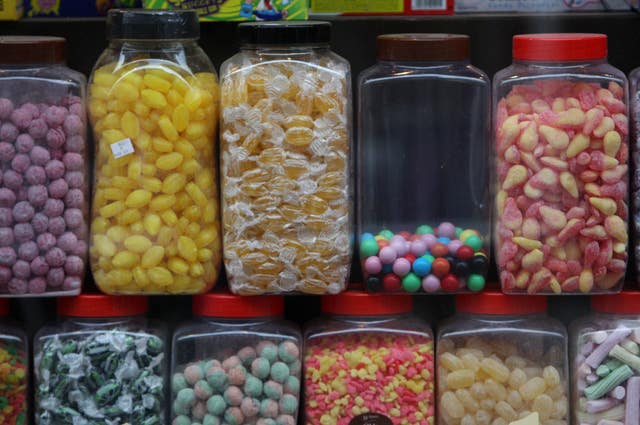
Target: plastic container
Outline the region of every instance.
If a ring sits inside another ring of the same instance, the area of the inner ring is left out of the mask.
[[[494,118],[497,177],[496,211],[494,225],[498,268],[504,292],[538,294],[618,292],[621,288],[627,261],[627,216],[628,154],[627,81],[624,74],[607,63],[607,36],[599,34],[540,34],[515,36],[513,40],[513,64],[496,74],[494,81]]]
[[[217,76],[211,62],[197,43],[200,25],[195,11],[110,10],[107,20],[109,46],[95,64],[89,87],[89,112],[96,142],[91,237],[91,265],[94,279],[101,290],[111,294],[191,294],[205,292],[216,283],[221,264],[221,247],[218,208],[216,143],[218,90]]]
[[[257,423],[287,425],[296,425],[300,395],[301,357],[301,334],[298,326],[283,319],[284,301],[283,297],[243,297],[225,294],[204,294],[193,298],[194,320],[179,327],[173,337],[172,382],[173,423],[178,425],[196,423],[208,424],[223,423],[238,425],[245,423]]]
[[[495,292],[487,292],[476,295],[457,295],[456,300],[456,315],[440,324],[437,338],[438,425],[471,423],[508,424],[520,419],[526,419],[525,424],[564,425],[569,424],[567,337],[566,329],[560,322],[546,316],[547,300],[543,297],[511,296]]]
[[[570,345],[572,365],[572,408],[574,423],[589,425],[598,425],[604,419],[626,424],[640,423],[640,373],[637,368],[640,367],[640,306],[640,292],[632,291],[625,291],[617,295],[603,295],[591,297],[591,314],[573,322],[570,327]]]
[[[332,424],[341,425],[373,423],[398,425],[405,422],[423,425],[432,424],[434,419],[434,365],[433,334],[427,323],[411,315],[413,305],[412,298],[407,295],[384,295],[353,291],[334,296],[322,297],[322,311],[325,315],[307,324],[304,331],[305,345],[304,368],[305,424],[311,425]]]
[[[9,313],[9,300],[0,300],[0,407],[0,423],[8,425],[26,425],[28,421],[28,390],[29,368],[28,341],[26,333],[5,318]]]
[[[360,233],[360,255],[367,288],[373,291],[398,292],[445,292],[478,291],[483,289],[489,262],[487,256],[490,238],[490,142],[490,84],[487,75],[469,63],[469,37],[464,35],[440,34],[395,34],[378,36],[377,63],[360,74],[358,97],[358,229]]]
[[[58,300],[58,314],[62,320],[41,328],[34,338],[35,425],[52,425],[78,423],[92,423],[99,417],[106,423],[120,423],[161,425],[165,423],[165,398],[167,379],[166,339],[165,330],[157,324],[147,321],[144,316],[147,311],[147,300],[143,297],[115,297],[103,295],[82,295]]]
[[[630,90],[631,96],[630,103],[631,125],[631,149],[633,164],[636,170],[640,167],[640,67],[631,72],[629,78],[631,87]],[[634,249],[636,257],[636,270],[640,272],[640,240],[638,236],[640,229],[640,174],[635,173],[631,182],[632,189],[633,227],[633,243],[632,248]]]
[[[63,38],[35,36],[1,36],[0,44],[0,242],[0,296],[60,296],[75,295],[80,292],[86,266],[88,248],[88,162],[86,132],[85,100],[86,80],[83,75],[66,67],[66,42]]]
[[[348,62],[329,50],[330,24],[325,22],[274,22],[268,23],[243,23],[238,26],[238,36],[242,50],[221,65],[221,169],[224,251],[225,266],[231,291],[243,295],[298,292],[310,294],[337,293],[344,289],[348,280],[351,252],[350,142],[351,138],[350,72]]]

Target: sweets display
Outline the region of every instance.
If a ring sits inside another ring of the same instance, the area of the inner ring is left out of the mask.
[[[631,152],[633,164],[636,170],[640,165],[640,152],[639,148],[640,144],[640,67],[631,72],[629,77],[631,88],[630,87],[631,123],[631,128],[632,132],[631,139]],[[636,271],[640,270],[640,245],[637,233],[640,228],[640,173],[634,172],[632,176],[631,186],[632,190],[633,226],[636,231],[635,236],[631,246],[634,250],[636,257]]]
[[[146,9],[193,9],[197,11],[201,21],[253,21],[304,20],[308,19],[308,3],[304,0],[239,0],[211,1],[187,0],[178,2],[170,0],[144,0],[143,4]]]
[[[221,171],[225,265],[230,287],[234,293],[245,295],[272,293],[301,292],[310,294],[337,293],[344,289],[349,272],[351,248],[350,239],[351,204],[350,197],[350,79],[348,62],[328,51],[329,23],[295,23],[283,24],[239,24],[239,36],[243,45],[242,51],[224,63],[221,69]],[[284,38],[296,45],[289,53],[279,45]]]
[[[64,67],[65,39],[51,37],[3,37],[0,41],[0,155],[0,296],[51,295],[73,295],[79,293],[84,277],[87,256],[88,174],[87,164],[84,91],[85,80],[82,75]],[[32,49],[33,55],[28,65],[19,49]]]
[[[495,236],[498,266],[503,290],[507,292],[550,293],[586,293],[620,290],[627,263],[627,243],[628,125],[626,99],[626,79],[620,71],[601,63],[590,68],[586,67],[569,77],[554,76],[552,66],[545,70],[527,70],[525,65],[515,65],[496,76],[496,90],[501,93],[497,101],[496,118],[497,187]],[[555,35],[515,36],[514,51],[518,60],[535,59],[540,61],[555,48],[571,56],[571,46],[591,46],[584,61],[606,59],[606,35]],[[509,79],[510,74],[542,72],[537,78]]]
[[[142,41],[137,44],[142,50],[121,52],[116,42],[101,57],[92,76],[89,89],[89,110],[96,141],[95,180],[92,209],[91,244],[91,261],[93,276],[100,289],[108,293],[198,293],[208,290],[217,281],[221,256],[215,151],[218,86],[213,67],[203,52],[195,43],[198,25],[195,12],[124,11],[109,12],[112,40],[122,37],[121,31],[140,31],[127,37],[144,38],[156,22],[168,32],[157,37],[182,37],[177,51],[163,50],[152,52],[156,41]],[[178,14],[192,25],[172,30],[173,14]],[[138,22],[136,29],[121,29]],[[119,55],[126,55],[126,60],[117,63]],[[187,55],[188,63],[182,63],[181,55]]]
[[[0,323],[0,422],[4,425],[28,425],[28,412],[27,405],[29,376],[28,371],[27,337],[22,331],[15,327],[4,323]],[[9,304],[4,300],[0,300],[0,316],[6,316],[9,312]]]

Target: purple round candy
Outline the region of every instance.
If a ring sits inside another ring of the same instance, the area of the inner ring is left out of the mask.
[[[438,226],[437,231],[437,233],[439,237],[445,237],[451,239],[455,238],[456,232],[455,226],[452,223],[448,222],[443,222]]]
[[[83,258],[86,256],[88,247],[87,243],[83,240],[79,240],[77,244],[75,245],[74,246],[73,250],[71,253],[76,256]]]
[[[37,244],[40,251],[47,251],[51,249],[56,246],[57,242],[56,238],[53,234],[49,233],[41,233],[37,238]]]
[[[30,263],[23,260],[17,260],[13,266],[12,269],[14,276],[21,279],[28,279],[31,274]]]
[[[72,171],[78,171],[83,169],[84,165],[84,161],[82,155],[74,152],[69,152],[65,154],[64,153],[63,162],[67,170]]]
[[[43,277],[36,277],[31,279],[30,279],[28,283],[28,289],[29,293],[34,294],[41,294],[45,292],[47,284],[45,278]]]
[[[55,159],[48,161],[45,167],[45,171],[47,176],[50,180],[54,180],[63,177],[65,171],[65,167],[62,161]]]
[[[71,231],[75,234],[79,241],[86,240],[88,239],[88,228],[85,224],[83,221],[83,225],[79,226]]]
[[[13,208],[13,217],[16,223],[23,223],[30,222],[33,217],[34,217],[35,211],[33,207],[30,203],[25,201],[22,201],[15,204]]]
[[[408,259],[402,258],[398,258],[394,261],[393,266],[393,272],[397,275],[401,277],[405,276],[407,274],[411,271],[411,264]]]
[[[14,238],[13,229],[9,227],[0,227],[0,246],[5,247],[9,247],[13,245],[14,243]]]
[[[32,103],[26,103],[22,105],[22,108],[26,110],[30,115],[31,119],[40,117],[40,108],[36,105]]]
[[[365,261],[364,267],[366,272],[369,274],[376,274],[381,272],[382,270],[382,263],[379,257],[375,256],[369,256]]]
[[[50,268],[43,256],[38,256],[31,261],[30,265],[32,274],[36,276],[44,276],[48,273]]]
[[[402,256],[406,255],[409,249],[408,242],[404,240],[404,238],[401,239],[403,240],[396,240],[391,242],[389,246],[396,252],[398,256],[402,257]]]
[[[14,142],[18,135],[19,135],[19,131],[16,126],[10,123],[6,122],[0,126],[0,141],[5,142]]]
[[[31,222],[34,230],[37,234],[40,234],[46,232],[48,228],[49,218],[44,214],[39,212],[35,214]],[[45,187],[44,191],[47,192]]]
[[[67,182],[69,188],[73,188],[75,189],[82,188],[84,185],[84,173],[79,171],[70,171],[72,172],[67,172],[65,175],[65,179]]]
[[[4,266],[0,266],[0,283],[1,285],[5,285],[10,281],[13,276],[11,269],[11,268]]]
[[[68,190],[68,185],[66,181],[62,178],[53,181],[49,183],[49,194],[52,198],[61,199],[65,196]]]
[[[71,152],[84,152],[85,148],[85,141],[83,137],[79,135],[74,135],[66,139],[65,147],[66,151]]]
[[[28,127],[28,133],[36,140],[44,138],[47,135],[48,127],[44,119],[40,118],[32,120]]]
[[[72,96],[72,102],[70,106],[69,107],[69,112],[80,117],[83,117],[85,113],[85,110],[82,104],[82,100],[78,96],[74,96],[73,98]]]
[[[84,270],[84,263],[81,258],[77,256],[72,255],[67,257],[65,262],[64,269],[66,273],[70,275],[81,276]]]
[[[420,239],[418,239],[411,242],[410,250],[411,254],[412,254],[417,257],[424,255],[427,249],[427,245],[426,242]]]
[[[5,266],[11,267],[16,262],[17,256],[13,247],[0,247],[0,265]]]
[[[60,127],[64,123],[68,113],[66,108],[53,105],[47,108],[44,112],[43,116],[47,124],[51,127]]]
[[[437,241],[437,238],[432,234],[427,233],[420,236],[420,239],[424,241],[427,245],[428,250],[429,249],[433,247]]]
[[[30,223],[19,223],[14,226],[14,232],[15,240],[20,243],[28,241],[33,239],[35,235],[33,228]]]
[[[78,115],[68,115],[65,119],[63,126],[65,133],[70,136],[80,134],[83,129],[83,125],[82,121]]]
[[[48,228],[49,232],[55,236],[59,236],[63,234],[66,229],[66,226],[64,218],[60,217],[49,218],[49,224]]]
[[[83,215],[81,210],[76,208],[70,208],[64,211],[64,219],[66,224],[68,228],[73,229],[77,228],[84,224],[84,220]]]
[[[16,126],[21,129],[26,129],[29,125],[33,117],[31,113],[28,109],[23,107],[14,110],[11,114],[10,118],[12,123]]]
[[[69,190],[65,196],[65,200],[64,201],[67,208],[85,208],[84,199],[84,194],[82,190],[73,188]]]
[[[79,290],[81,286],[81,282],[80,278],[73,276],[68,276],[64,279],[63,283],[63,287],[62,289],[66,291],[74,291]]]
[[[34,146],[34,141],[32,137],[27,133],[23,133],[18,136],[15,143],[16,150],[20,153],[27,154],[31,151]]]
[[[27,188],[27,198],[30,203],[35,207],[39,208],[45,205],[48,198],[48,193],[47,188],[43,185],[35,185]]]
[[[390,246],[386,246],[381,249],[379,253],[379,257],[383,264],[390,264],[394,262],[397,257],[396,251]]]
[[[51,149],[50,151],[51,159],[59,160],[62,161],[64,154],[65,153],[63,149]]]
[[[43,211],[49,218],[58,217],[63,213],[64,209],[64,202],[58,199],[49,198],[45,203]]]
[[[47,145],[51,148],[56,149],[61,148],[65,145],[66,137],[62,130],[58,128],[53,128],[48,130],[46,137]]]
[[[18,173],[24,174],[31,164],[31,159],[30,161],[29,155],[23,154],[16,154],[11,163],[11,168]]]
[[[462,241],[455,239],[451,241],[450,241],[448,245],[447,245],[449,252],[451,255],[455,255],[458,249],[463,245]]]
[[[33,165],[27,168],[25,175],[25,178],[28,183],[32,185],[41,185],[47,183],[47,178],[46,173],[43,167]]]
[[[62,285],[64,281],[65,277],[65,273],[62,267],[56,268],[50,268],[47,274],[47,284],[52,287],[58,287]]]
[[[15,205],[16,199],[15,193],[10,189],[6,188],[0,188],[0,207],[5,208],[11,208]]]
[[[13,225],[13,216],[12,209],[10,208],[6,208],[2,207],[4,208],[0,208],[0,227],[8,227]]]
[[[67,253],[72,252],[74,246],[78,241],[76,235],[71,232],[66,232],[60,236],[57,240],[57,246]]]
[[[16,192],[16,200],[19,202],[24,201],[28,201],[28,195],[27,188],[25,187],[20,187]]]
[[[438,291],[440,288],[440,281],[437,277],[432,274],[429,274],[429,275],[423,278],[422,281],[422,287],[424,291],[430,293]]]
[[[45,166],[51,158],[50,151],[45,148],[41,146],[34,146],[30,153],[30,157],[32,162],[36,165]]]
[[[22,187],[23,183],[23,179],[22,175],[11,169],[4,172],[3,181],[6,188],[16,191]]]
[[[14,108],[13,102],[9,99],[5,98],[0,98],[0,120],[5,120],[9,119]]]
[[[24,294],[27,292],[28,288],[28,283],[27,281],[23,279],[13,278],[8,284],[8,289],[11,294]]]
[[[0,142],[0,161],[4,163],[8,163],[11,162],[14,157],[16,153],[16,149],[14,148],[13,144],[6,142]]]
[[[48,264],[52,267],[61,267],[65,264],[66,258],[66,254],[61,249],[57,247],[53,247],[46,253],[45,258]]]
[[[21,244],[18,249],[18,257],[23,260],[31,262],[33,260],[38,256],[39,252],[38,245],[33,241],[28,241]]]

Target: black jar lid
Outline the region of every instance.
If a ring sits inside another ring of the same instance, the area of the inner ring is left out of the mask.
[[[13,65],[28,64],[43,64],[64,63],[66,60],[66,40],[60,37],[38,36],[0,36],[0,64],[9,64]]]
[[[331,26],[329,22],[315,21],[284,21],[282,22],[256,22],[242,23],[238,25],[237,36],[241,45],[281,45],[283,46],[301,44],[328,44],[330,41],[330,32]]]
[[[131,9],[113,9],[108,11],[107,24],[107,39],[163,40],[170,39],[199,39],[200,32],[198,16],[196,10],[153,10]]]
[[[377,56],[379,60],[396,61],[454,61],[467,60],[469,57],[469,39],[468,35],[456,34],[416,33],[409,33],[405,34],[390,34],[382,35],[377,37]]]

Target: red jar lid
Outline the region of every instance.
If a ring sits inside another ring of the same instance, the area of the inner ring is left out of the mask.
[[[575,33],[550,33],[548,34],[534,34],[516,35],[513,39],[513,58],[517,60],[544,61],[570,61],[601,60],[607,58],[607,36],[603,34]]]
[[[65,38],[44,36],[0,36],[0,64],[36,64],[63,63],[66,59],[66,42]]]
[[[323,313],[338,315],[363,316],[376,315],[388,315],[408,313],[412,312],[413,308],[413,297],[409,294],[400,294],[396,295],[382,294],[372,294],[360,291],[349,291],[336,295],[331,295],[323,296],[321,300],[321,309]]]
[[[591,296],[591,306],[594,311],[604,313],[635,314],[640,314],[640,291],[624,291],[618,294]]]
[[[465,35],[455,34],[417,33],[408,33],[406,34],[390,34],[382,35],[377,37],[377,56],[379,60],[394,61],[457,61],[469,59],[469,36]]]
[[[192,301],[192,310],[194,315],[211,317],[228,318],[250,318],[274,316],[281,316],[284,312],[284,297],[280,296],[240,296],[224,293],[208,293],[199,295],[193,296]]]
[[[104,317],[119,317],[140,315],[145,314],[148,310],[148,302],[146,297],[142,296],[113,296],[101,294],[84,294],[73,297],[63,297],[58,299],[57,306],[58,315],[64,316],[97,318]]]
[[[0,298],[0,316],[5,316],[9,314],[10,304],[9,300],[4,298]]]
[[[500,292],[492,291],[485,291],[485,292],[470,294],[461,294],[456,296],[456,308],[457,312],[473,314],[494,315],[511,315],[541,313],[545,312],[547,308],[547,297],[541,296],[515,295],[507,295]]]

